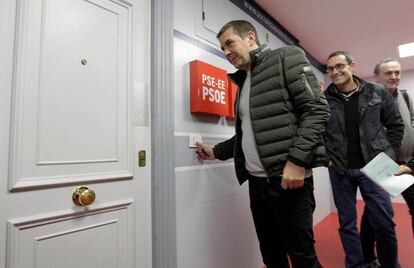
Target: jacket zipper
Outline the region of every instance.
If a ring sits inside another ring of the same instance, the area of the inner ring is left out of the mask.
[[[315,95],[310,86],[309,83],[306,78],[305,74],[303,74],[305,73],[301,74],[303,82],[303,83],[305,87],[309,92],[314,99]]]

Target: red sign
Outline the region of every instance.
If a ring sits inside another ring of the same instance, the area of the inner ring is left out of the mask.
[[[235,103],[237,94],[238,86],[234,83],[232,82],[230,78],[228,78],[229,92],[230,97],[229,100],[229,113],[227,117],[230,118],[235,118]]]
[[[204,113],[227,116],[229,115],[229,106],[230,102],[228,80],[226,71],[206,63],[196,60],[191,62],[190,63],[190,108],[191,112]]]

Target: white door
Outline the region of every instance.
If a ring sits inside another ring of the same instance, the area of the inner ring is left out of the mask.
[[[151,209],[149,96],[148,91],[149,78],[150,0],[0,0],[0,233],[0,267],[15,268],[35,267],[40,268],[98,267],[107,268],[151,267]],[[96,193],[96,201],[87,206],[77,206],[72,201],[72,193],[78,186],[86,186]],[[142,159],[139,165],[139,151]]]

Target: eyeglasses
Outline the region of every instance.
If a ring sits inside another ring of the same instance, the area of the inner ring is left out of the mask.
[[[326,71],[328,73],[333,73],[335,69],[339,71],[341,71],[347,66],[349,65],[347,64],[339,63],[333,66],[327,66]]]

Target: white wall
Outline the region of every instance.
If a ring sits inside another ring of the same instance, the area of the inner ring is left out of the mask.
[[[187,147],[188,134],[197,132],[203,136],[203,141],[213,144],[234,135],[234,121],[223,117],[213,116],[191,115],[189,104],[189,62],[197,59],[231,72],[235,69],[222,57],[211,52],[206,47],[219,50],[218,43],[215,38],[216,33],[206,28],[220,27],[229,20],[238,19],[246,19],[252,22],[258,30],[258,36],[264,43],[267,30],[229,1],[214,0],[175,0],[174,14],[175,18],[174,27],[176,31],[174,43],[174,76],[176,151],[176,200],[177,222],[177,267],[184,268],[196,267],[200,268],[223,267],[236,267],[243,268],[260,267],[261,258],[250,212],[247,184],[239,186],[234,173],[234,166],[232,161],[222,162],[218,161],[202,162],[196,157],[194,150]],[[314,217],[315,222],[318,222],[331,212],[331,193],[328,175],[326,169],[320,168],[315,170],[315,195],[317,206]],[[284,44],[270,33],[268,43],[270,47],[275,48]],[[204,23],[205,28],[201,19],[203,3],[205,7],[207,19]],[[317,71],[318,78],[323,80],[323,74]]]
[[[414,102],[414,70],[411,70],[413,71],[402,72],[401,77],[401,79],[399,87],[401,89],[407,89],[410,95]]]

